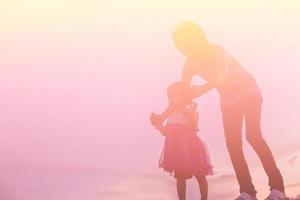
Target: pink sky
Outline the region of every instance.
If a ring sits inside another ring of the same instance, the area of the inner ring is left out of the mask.
[[[167,106],[165,91],[168,83],[179,79],[184,58],[176,51],[170,37],[170,32],[177,23],[186,20],[192,20],[198,22],[206,32],[210,41],[221,44],[243,64],[255,77],[262,88],[264,97],[263,118],[263,129],[265,137],[272,148],[285,179],[288,195],[294,196],[300,192],[300,155],[299,108],[300,96],[298,86],[300,85],[298,59],[300,48],[300,6],[298,2],[286,1],[274,4],[267,0],[263,5],[258,1],[243,1],[247,3],[230,0],[226,3],[218,4],[214,1],[207,3],[175,1],[177,3],[152,1],[139,2],[127,1],[106,3],[99,1],[44,1],[32,0],[26,1],[6,1],[0,2],[1,36],[0,72],[1,112],[1,133],[0,137],[1,171],[0,193],[8,200],[86,200],[103,199],[113,200],[122,198],[134,200],[147,199],[173,199],[175,194],[174,180],[156,167],[162,145],[163,139],[150,125],[148,119],[151,111],[160,112]],[[212,199],[231,198],[239,192],[225,147],[217,92],[213,91],[198,100],[199,104],[201,136],[208,144],[215,167],[216,174],[209,178]],[[245,144],[247,157],[260,198],[268,193],[267,180],[259,161],[249,145]],[[190,200],[197,199],[198,191],[193,180],[187,193]],[[228,184],[232,184],[231,188],[222,189]],[[201,79],[195,79],[194,83],[201,83]]]

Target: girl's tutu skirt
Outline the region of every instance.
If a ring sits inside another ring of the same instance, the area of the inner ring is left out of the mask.
[[[159,161],[159,166],[172,175],[176,178],[179,177],[190,178],[193,176],[202,176],[209,175],[213,174],[213,172],[208,150],[205,143],[197,136],[195,132],[191,131],[187,126],[180,124],[168,124],[167,127],[167,132],[165,140],[163,149]]]

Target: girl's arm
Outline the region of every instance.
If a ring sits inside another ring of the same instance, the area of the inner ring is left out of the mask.
[[[165,136],[167,132],[166,128],[163,124],[163,122],[159,121],[161,119],[157,120],[156,119],[156,118],[160,117],[159,115],[152,113],[151,112],[151,116],[150,120],[153,126],[157,129],[158,129],[161,134]],[[154,119],[156,120],[155,122]]]
[[[192,117],[192,129],[194,130],[198,130],[198,127],[199,115],[198,111],[193,111],[192,114],[191,119]]]
[[[156,127],[163,136],[166,136],[167,132],[167,128],[162,124],[161,124]]]
[[[168,105],[167,109],[160,115],[161,119],[161,121],[163,124],[170,115],[171,114],[175,111],[175,107],[174,109],[171,105]]]
[[[171,106],[169,105],[165,111],[161,114],[151,113],[150,122],[151,120],[152,125],[157,127],[158,126],[161,124],[163,124],[170,115],[170,114],[174,112],[176,110]]]

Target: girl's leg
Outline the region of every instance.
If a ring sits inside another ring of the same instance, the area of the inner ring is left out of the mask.
[[[180,176],[176,178],[177,182],[177,184],[176,182],[178,196],[179,200],[186,200],[186,179],[183,177]]]
[[[196,177],[199,187],[201,195],[201,200],[207,200],[208,198],[208,184],[205,176],[196,176]]]

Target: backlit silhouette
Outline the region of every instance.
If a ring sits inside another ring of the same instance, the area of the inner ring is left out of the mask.
[[[186,62],[182,72],[182,82],[188,87],[191,83],[192,77],[196,74],[208,82],[206,84],[198,86],[191,86],[190,93],[190,98],[197,98],[209,91],[216,88],[220,95],[220,100],[223,119],[223,123],[227,146],[240,188],[240,195],[236,200],[252,200],[256,199],[256,191],[251,179],[248,167],[242,149],[242,127],[243,121],[245,118],[246,130],[246,138],[260,159],[266,173],[269,179],[269,184],[271,192],[267,199],[278,200],[285,198],[285,190],[282,176],[276,164],[270,149],[262,136],[261,127],[261,118],[262,94],[260,89],[252,75],[244,69],[236,59],[225,50],[222,46],[210,43],[202,30],[197,24],[190,22],[186,22],[177,26],[173,34],[173,37],[176,48],[186,57]],[[161,115],[153,114],[151,120],[153,124],[164,122],[167,117],[176,110],[170,105]]]
[[[196,110],[196,104],[191,102],[188,94],[188,89],[184,83],[180,82],[175,82],[169,87],[167,92],[168,94],[169,104],[174,107],[175,111],[168,118],[166,126],[161,123],[154,124],[165,137],[164,147],[160,159],[159,164],[164,170],[173,174],[177,181],[177,186],[178,196],[180,200],[186,200],[186,180],[195,176],[198,182],[201,194],[201,200],[207,200],[208,192],[208,185],[205,176],[211,174],[212,174],[212,167],[206,146],[197,135],[198,117],[198,113]]]

